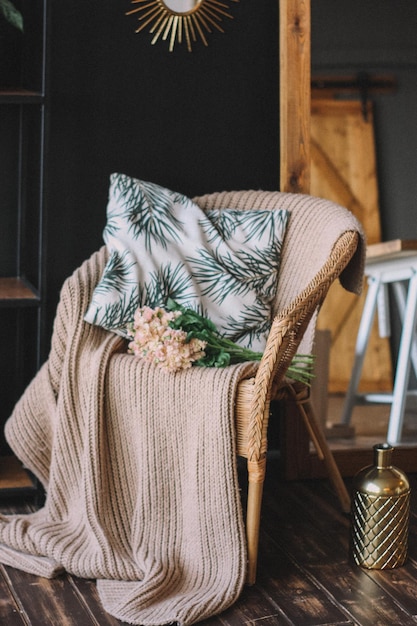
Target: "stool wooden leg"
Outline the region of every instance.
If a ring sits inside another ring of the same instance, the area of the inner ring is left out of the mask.
[[[346,487],[323,432],[317,420],[310,400],[296,402],[298,406],[310,435],[313,442],[319,455],[323,460],[326,465],[330,480],[337,494],[342,510],[346,513],[350,512],[351,504],[350,497]]]

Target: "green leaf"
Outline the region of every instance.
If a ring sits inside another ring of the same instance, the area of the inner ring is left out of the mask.
[[[235,214],[238,211],[230,211],[230,210],[223,212],[216,210],[212,211],[207,211],[207,219],[202,220],[199,222],[200,226],[205,233],[206,234],[208,243],[218,243],[219,238],[226,241],[232,238],[236,230],[236,223]]]
[[[234,259],[228,251],[221,255],[218,250],[209,250],[201,248],[195,251],[198,256],[192,257],[187,257],[186,261],[190,264],[192,273],[195,279],[202,287],[202,294],[209,296],[215,302],[221,304],[228,294],[239,294],[243,295],[248,292],[250,288],[247,283],[240,280],[243,270],[239,265],[235,263]],[[238,278],[235,274],[239,274]]]
[[[227,295],[233,294],[243,296],[253,291],[263,297],[269,298],[274,292],[278,275],[280,258],[279,253],[279,246],[276,244],[266,250],[256,248],[251,251],[242,251],[234,256],[228,251],[222,253],[217,249],[210,250],[202,248],[196,249],[194,257],[186,257],[186,261],[190,264],[193,276],[202,287],[202,294],[210,297],[214,302],[221,304]]]
[[[135,239],[141,234],[145,232],[145,249],[150,250],[152,246],[152,241],[156,241],[166,249],[168,242],[180,241],[180,233],[182,229],[182,223],[173,213],[174,200],[167,190],[154,184],[136,180],[120,173],[114,181],[114,194],[118,193],[118,200],[124,203],[123,214],[129,223],[129,231]]]
[[[172,299],[168,298],[165,308],[169,311],[180,311],[181,315],[169,323],[172,328],[181,329],[187,332],[187,341],[196,338],[206,341],[205,356],[193,364],[197,366],[210,367],[225,367],[230,364],[248,361],[259,361],[262,357],[262,353],[253,351],[237,344],[231,340],[221,335],[212,321],[192,310],[180,305]],[[314,377],[313,370],[315,356],[311,355],[296,354],[293,359],[287,371],[287,375],[294,380],[300,381],[309,386]]]
[[[0,0],[0,11],[8,22],[13,26],[22,32],[24,31],[23,22],[23,18],[21,13],[15,7],[10,0]]]
[[[256,299],[253,304],[241,309],[236,316],[230,315],[226,318],[226,323],[224,327],[224,335],[235,342],[243,343],[250,348],[255,340],[259,340],[263,336],[268,334],[271,326],[271,320],[268,308],[260,299]]]
[[[114,251],[107,262],[103,276],[100,282],[96,288],[96,293],[107,293],[113,290],[123,294],[129,284],[134,284],[131,275],[131,269],[135,262],[127,260],[127,251],[120,255],[117,251]]]
[[[141,296],[140,292],[135,288],[128,297],[125,292],[117,302],[106,304],[104,308],[99,307],[96,313],[94,323],[98,323],[107,328],[116,329],[126,335],[126,321],[133,319],[135,313],[140,304]]]
[[[119,220],[117,220],[115,216],[108,218],[107,222],[103,231],[103,236],[105,241],[109,239],[111,237],[116,237],[118,232],[119,230],[120,232],[120,225]]]
[[[248,233],[246,237],[246,242],[256,239],[260,240],[263,236],[268,235],[269,241],[269,245],[271,245],[275,239],[275,235],[279,228],[284,230],[287,219],[286,213],[284,213],[273,211],[268,212],[268,211],[263,212],[263,220],[254,212],[248,212],[242,211],[239,216],[241,224],[246,226]]]
[[[192,286],[192,279],[181,262],[174,266],[170,261],[167,265],[163,265],[149,275],[149,281],[145,285],[147,293],[147,304],[153,308],[157,306],[163,307],[168,299],[183,302],[187,302],[190,296],[190,290]]]
[[[220,336],[214,323],[208,318],[199,314],[191,309],[182,306],[171,298],[167,299],[166,307],[168,311],[180,311],[181,315],[175,320],[171,322],[171,326],[177,329],[181,328],[186,332],[200,332],[211,333],[217,336]],[[200,338],[196,335],[193,336]]]

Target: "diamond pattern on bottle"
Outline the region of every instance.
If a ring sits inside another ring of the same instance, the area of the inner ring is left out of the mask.
[[[407,551],[409,504],[410,493],[407,493],[397,497],[373,497],[360,492],[356,492],[352,509],[352,550],[354,559],[357,564],[367,568],[381,569],[398,567],[404,563]]]

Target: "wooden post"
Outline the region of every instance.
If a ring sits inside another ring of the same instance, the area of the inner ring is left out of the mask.
[[[280,48],[280,190],[285,192],[304,193],[309,193],[310,185],[310,118],[311,96],[311,15],[310,0],[279,0],[279,16],[280,26],[279,30]]]
[[[310,193],[310,132],[311,100],[311,17],[310,0],[279,0],[280,104],[280,191],[297,193]],[[292,465],[295,459],[309,457],[309,437],[306,428],[299,428],[300,421],[296,403],[286,403],[285,412],[285,428],[281,426],[282,434],[282,454],[285,477],[295,478]]]

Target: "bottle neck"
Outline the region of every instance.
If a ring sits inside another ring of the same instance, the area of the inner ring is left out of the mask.
[[[389,468],[392,467],[392,455],[394,448],[390,444],[386,443],[377,444],[373,447],[374,453],[374,465],[379,469]]]

